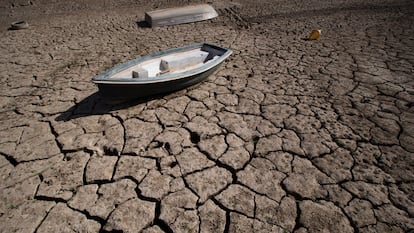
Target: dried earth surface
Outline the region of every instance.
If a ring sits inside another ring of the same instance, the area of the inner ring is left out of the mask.
[[[144,12],[158,8],[186,5],[188,1],[96,0],[84,1],[4,0],[0,8],[0,232],[294,232],[298,233],[313,232],[413,232],[414,222],[414,2],[401,0],[347,1],[309,0],[210,1],[221,16],[210,21],[150,29],[142,23]],[[230,48],[235,52],[215,74],[199,85],[171,94],[120,104],[104,103],[97,93],[97,88],[90,80],[93,76],[127,60],[166,49],[206,41]],[[11,22],[25,19],[31,27],[24,30],[7,30]],[[304,40],[312,29],[322,28],[322,38],[316,41]]]

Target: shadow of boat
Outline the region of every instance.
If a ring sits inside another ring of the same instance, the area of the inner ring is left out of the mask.
[[[149,24],[144,20],[140,21],[137,21],[136,23],[137,27],[142,28],[151,28],[151,25]]]
[[[78,103],[77,103],[65,111],[55,118],[56,121],[69,121],[69,120],[88,116],[95,115],[101,115],[109,113],[117,110],[124,109],[140,104],[157,99],[163,98],[167,94],[151,96],[147,97],[124,101],[113,101],[104,99],[100,96],[99,92],[95,92]]]

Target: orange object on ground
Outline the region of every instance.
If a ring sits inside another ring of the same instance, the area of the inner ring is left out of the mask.
[[[312,30],[312,31],[308,39],[311,40],[318,40],[320,38],[321,34],[321,30],[319,29],[317,30]]]

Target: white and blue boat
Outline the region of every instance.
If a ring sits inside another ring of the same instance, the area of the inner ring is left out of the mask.
[[[171,49],[125,62],[91,79],[98,87],[100,96],[106,100],[115,101],[122,101],[140,98],[167,93],[182,89],[203,81],[216,70],[223,62],[228,57],[232,54],[231,50],[207,43],[200,43],[183,47]]]

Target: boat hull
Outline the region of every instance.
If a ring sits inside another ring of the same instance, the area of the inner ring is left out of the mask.
[[[107,102],[118,102],[154,96],[175,91],[189,87],[202,81],[218,69],[227,57],[231,55],[232,51],[228,49],[223,48],[207,43],[202,43],[178,48],[172,49],[129,61],[115,67],[93,78],[92,81],[97,85],[99,90],[98,94]],[[198,48],[209,52],[216,57],[220,56],[216,59],[208,60],[203,64],[195,68],[176,73],[171,73],[153,77],[137,78],[130,78],[123,76],[128,74],[130,68],[144,63],[156,59],[164,58],[170,54],[179,54],[184,51],[191,51]]]
[[[200,4],[202,5],[197,5],[182,7],[164,9],[147,12],[145,14],[145,21],[152,27],[165,26],[181,24],[194,22],[206,20],[214,18],[218,16],[217,12],[215,11],[213,7],[207,4]]]
[[[114,102],[120,102],[135,99],[142,98],[159,95],[165,93],[169,93],[183,89],[196,84],[204,80],[213,73],[220,67],[222,63],[202,73],[194,75],[179,79],[171,80],[163,82],[154,83],[136,84],[138,85],[130,84],[121,84],[99,83],[97,84],[99,91],[98,93],[104,100]]]

